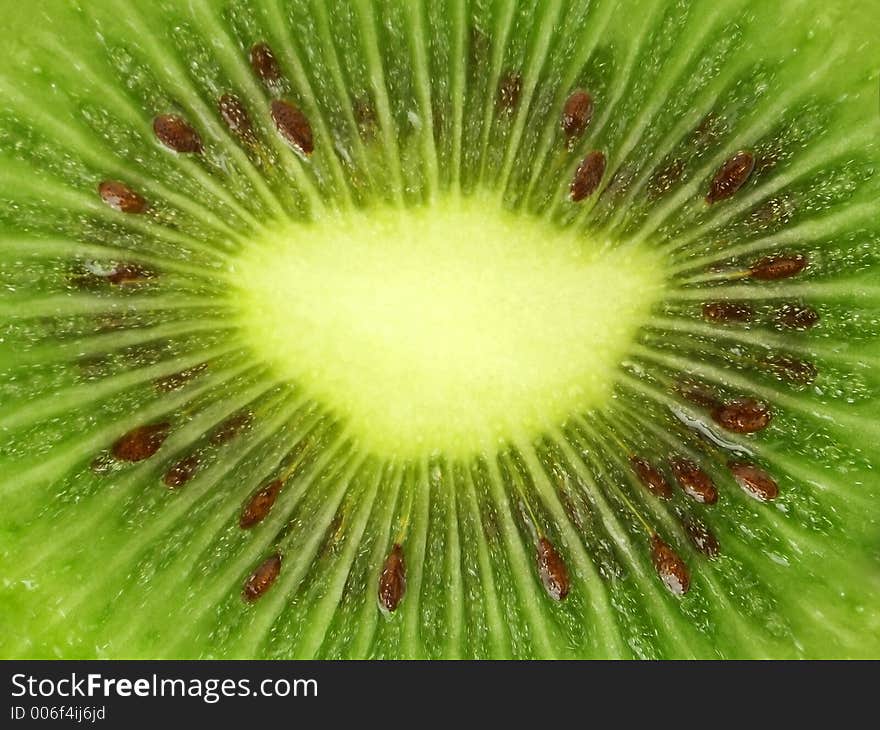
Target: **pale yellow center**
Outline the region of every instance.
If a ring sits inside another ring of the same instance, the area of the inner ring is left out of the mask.
[[[388,456],[414,457],[434,452],[463,456],[486,449],[506,439],[531,438],[606,400],[618,365],[639,326],[661,293],[664,275],[658,257],[642,249],[629,247],[599,255],[605,241],[591,240],[533,218],[506,212],[484,198],[451,198],[421,209],[372,209],[310,224],[293,224],[256,243],[237,264],[235,274],[243,328],[252,348],[311,398],[345,419],[351,432],[369,449]]]

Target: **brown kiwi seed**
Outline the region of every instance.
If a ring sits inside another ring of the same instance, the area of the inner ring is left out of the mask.
[[[271,115],[281,136],[296,150],[307,157],[314,152],[314,142],[311,127],[307,118],[296,106],[289,102],[282,100],[273,100],[271,104]]]
[[[774,372],[778,378],[799,385],[809,385],[815,381],[818,376],[818,369],[812,363],[786,355],[772,355],[764,359],[762,364]]]
[[[268,44],[264,42],[258,42],[251,47],[250,54],[250,60],[252,68],[256,74],[266,85],[271,87],[279,82],[282,78],[282,73],[279,65],[274,53]]]
[[[712,479],[698,464],[691,460],[680,456],[675,456],[670,459],[670,466],[677,481],[685,493],[694,500],[702,504],[711,505],[716,504],[718,497],[718,492]]]
[[[698,520],[690,519],[683,522],[683,528],[694,546],[702,553],[711,559],[717,557],[720,553],[720,545],[718,540],[714,534],[705,524]]]
[[[675,391],[689,402],[694,404],[703,408],[712,409],[717,408],[721,403],[717,396],[704,385],[689,380],[677,383],[675,387]]]
[[[200,136],[190,124],[179,116],[171,114],[164,114],[156,117],[153,122],[153,129],[156,137],[166,148],[181,154],[200,154],[203,150],[203,145]]]
[[[147,203],[144,197],[122,182],[109,180],[105,180],[99,184],[98,191],[101,198],[108,206],[119,212],[130,214],[143,214],[147,209]]]
[[[816,326],[820,320],[820,315],[815,309],[807,305],[795,303],[785,303],[774,313],[774,319],[778,326],[786,329],[799,330],[807,330]]]
[[[649,198],[655,199],[659,198],[670,191],[682,178],[686,170],[686,166],[685,161],[679,158],[675,158],[666,165],[655,171],[652,175],[648,183],[647,188]]]
[[[585,199],[595,193],[599,186],[605,173],[606,165],[605,155],[600,151],[593,151],[587,154],[577,169],[570,186],[570,200],[576,203]]]
[[[760,501],[771,501],[779,495],[778,483],[762,469],[754,465],[742,462],[730,462],[729,467],[736,482],[746,493]]]
[[[248,410],[234,414],[216,427],[211,433],[209,437],[209,441],[212,445],[217,446],[222,445],[230,441],[251,427],[254,420],[254,413]]]
[[[177,461],[165,474],[163,478],[163,482],[168,488],[175,489],[182,487],[196,475],[201,463],[201,456],[197,453],[193,453]]]
[[[687,566],[678,554],[655,533],[651,538],[651,552],[652,562],[657,573],[668,590],[676,596],[683,596],[689,591],[691,582],[690,572]]]
[[[144,460],[152,456],[160,449],[170,432],[172,426],[167,421],[136,427],[119,438],[111,447],[111,454],[116,460],[133,463]]]
[[[274,479],[255,493],[244,507],[240,516],[239,525],[242,529],[248,529],[263,521],[273,506],[283,487],[283,481],[279,479]]]
[[[549,540],[545,537],[539,537],[537,544],[537,561],[540,578],[548,595],[555,601],[563,601],[570,592],[570,581],[567,568],[561,556]]]
[[[392,613],[397,609],[404,596],[406,589],[406,569],[402,545],[395,543],[384,563],[379,580],[378,597],[380,606],[385,612]]]
[[[256,141],[256,137],[250,116],[242,101],[235,94],[225,93],[218,100],[218,109],[221,116],[230,131],[242,140],[252,144]]]
[[[566,101],[562,112],[561,126],[566,142],[567,147],[571,149],[576,141],[583,135],[592,118],[594,109],[593,99],[589,93],[581,88],[573,92]]]
[[[245,601],[252,603],[256,601],[264,595],[274,583],[277,579],[280,573],[282,565],[282,557],[280,553],[274,553],[265,559],[246,580],[242,594]]]
[[[730,198],[734,195],[743,187],[750,177],[754,169],[755,162],[753,154],[748,151],[740,151],[726,161],[718,171],[713,179],[705,199],[708,204],[714,204]]]
[[[749,272],[751,277],[758,280],[769,281],[793,277],[802,272],[808,266],[808,257],[803,254],[797,253],[795,254],[780,254],[763,257],[751,265]]]
[[[746,323],[751,321],[754,315],[754,311],[748,304],[724,300],[704,303],[702,311],[704,318],[708,321],[715,323]]]
[[[660,498],[667,500],[672,498],[673,492],[668,482],[662,472],[645,459],[637,456],[631,456],[630,461],[631,466],[641,482],[651,493]]]
[[[762,430],[768,426],[772,419],[772,410],[767,404],[752,398],[741,398],[721,404],[713,410],[712,416],[716,423],[728,431],[744,434],[751,434]]]

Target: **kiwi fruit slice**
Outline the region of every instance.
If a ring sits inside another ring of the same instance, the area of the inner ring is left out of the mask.
[[[6,657],[639,658],[859,657],[880,655],[880,374],[880,124],[878,120],[877,3],[737,0],[157,0],[151,3],[35,0],[7,11],[0,119],[0,553],[2,564],[0,653]]]

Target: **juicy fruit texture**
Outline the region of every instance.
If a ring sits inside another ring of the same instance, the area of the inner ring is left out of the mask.
[[[0,653],[5,656],[278,657],[779,657],[878,656],[880,400],[880,141],[874,3],[717,1],[455,0],[164,0],[149,4],[41,0],[12,29],[0,85],[6,103],[0,117],[0,569]]]

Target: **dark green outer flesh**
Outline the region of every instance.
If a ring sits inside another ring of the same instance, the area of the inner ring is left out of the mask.
[[[880,150],[876,28],[880,12],[873,2],[771,4],[755,2],[359,2],[250,2],[106,2],[97,9],[44,1],[15,6],[0,85],[0,246],[0,655],[7,657],[880,657]],[[434,190],[503,189],[505,204],[621,243],[642,236],[670,256],[671,289],[621,366],[617,396],[606,410],[575,415],[554,432],[469,461],[433,458],[404,463],[358,450],[340,423],[242,348],[228,322],[233,305],[219,275],[260,226],[308,216],[316,199],[335,204],[420,203]],[[770,505],[748,499],[718,463],[705,461],[723,496],[714,508],[656,501],[635,482],[618,443],[661,457],[674,447],[701,454],[693,437],[672,429],[668,410],[683,372],[729,394],[765,397],[775,408],[774,424],[756,437],[735,436],[780,483],[781,497]],[[301,104],[316,130],[316,153],[305,163],[280,143],[261,112],[259,136],[273,162],[269,173],[222,128],[214,107],[218,90],[235,89],[255,111],[268,103],[247,64],[247,48],[267,39],[289,75],[285,95]],[[571,88],[584,85],[596,96],[596,117],[577,150],[606,149],[610,170],[633,173],[578,208],[563,202],[577,154],[559,165],[558,109]],[[68,263],[102,256],[137,260],[162,270],[161,286],[142,292],[83,292],[67,286]],[[181,424],[154,458],[100,477],[89,468],[92,459],[128,429],[170,415]],[[738,149],[777,149],[781,160],[724,205],[707,208],[701,199],[718,163]],[[712,282],[711,264],[739,266],[782,247],[808,252],[815,263],[802,278],[763,285]],[[566,559],[573,586],[565,603],[551,601],[536,576],[530,536],[513,495],[525,495],[541,525]],[[690,564],[694,587],[682,600],[668,594],[653,573],[643,534],[620,495],[633,502]],[[204,470],[181,491],[161,485],[162,473],[241,407],[257,412],[254,428],[208,454]],[[251,491],[288,462],[305,437],[321,455],[299,470],[265,523],[246,533],[237,516]],[[171,156],[149,134],[151,117],[171,110],[197,120],[209,147],[209,163]],[[377,609],[376,580],[397,528],[407,517],[407,594],[390,618]],[[104,208],[93,192],[99,180],[128,178],[162,207],[166,222],[134,220]],[[700,304],[710,298],[748,299],[766,317],[755,326],[713,326],[700,319]],[[750,365],[767,352],[792,354],[814,364],[821,375],[811,387],[796,387]],[[286,556],[279,582],[253,606],[241,601],[241,586],[257,563],[276,548]],[[779,301],[807,302],[822,313],[821,326],[807,333],[783,332],[766,323]],[[371,142],[359,136],[350,98],[377,97],[376,69],[389,90]],[[689,545],[676,519],[683,513],[707,520],[723,547],[712,562]],[[496,87],[507,68],[523,68],[523,104],[510,119],[496,113]],[[683,181],[658,200],[645,194],[651,173],[677,155],[688,163]],[[209,372],[174,394],[157,394],[152,381],[207,359]],[[485,31],[489,49],[459,75],[453,51],[469,44],[471,22]],[[749,225],[762,204],[785,197],[796,205],[784,222]],[[692,131],[709,112],[724,122],[707,146],[694,145]],[[122,315],[122,329],[101,334],[95,318],[109,312]],[[433,118],[439,134],[407,125],[411,110]],[[413,44],[387,28],[420,27],[426,45]],[[82,357],[106,354],[104,369],[83,376]],[[420,95],[419,71],[430,81],[430,99]],[[346,165],[327,139],[351,153]]]

